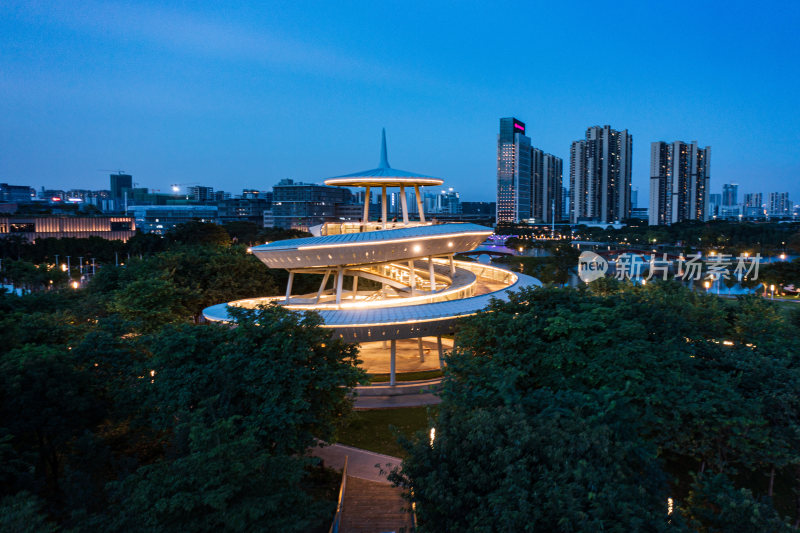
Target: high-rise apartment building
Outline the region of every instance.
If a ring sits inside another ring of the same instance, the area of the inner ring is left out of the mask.
[[[536,222],[553,222],[553,216],[557,222],[562,219],[562,193],[563,171],[563,160],[551,154],[546,153],[539,149],[531,147],[531,218]]]
[[[738,184],[723,184],[722,201],[722,205],[727,207],[736,206],[738,205]]]
[[[591,221],[609,223],[630,217],[630,199],[632,148],[632,137],[627,130],[617,131],[607,125],[587,128],[585,139],[573,142],[570,154],[570,181],[571,203],[570,222]]]
[[[709,194],[709,206],[708,217],[716,217],[720,215],[720,211],[722,203],[722,195],[718,193]]]
[[[744,205],[743,203],[744,216],[751,217],[759,217],[764,215],[763,200],[763,193],[746,193],[744,196]]]
[[[649,225],[670,224],[686,220],[707,220],[709,215],[710,147],[699,148],[696,140],[689,143],[677,141],[671,143],[661,142],[651,142]]]
[[[789,192],[774,192],[769,194],[768,211],[770,216],[778,216],[787,217],[792,215],[792,205],[789,199]]]
[[[517,222],[531,218],[531,147],[530,138],[525,135],[525,124],[513,117],[500,119],[500,131],[498,135],[497,156],[497,222]]]

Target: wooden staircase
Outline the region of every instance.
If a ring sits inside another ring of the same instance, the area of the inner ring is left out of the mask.
[[[409,503],[403,499],[401,490],[388,484],[348,476],[343,500],[340,533],[413,533],[413,521],[411,513],[407,511]]]

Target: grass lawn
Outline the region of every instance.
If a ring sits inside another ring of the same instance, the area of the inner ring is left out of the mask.
[[[408,381],[425,380],[437,378],[442,376],[442,371],[437,369],[435,370],[419,371],[413,372],[397,373],[396,378],[397,382]],[[368,379],[373,383],[389,382],[390,374],[386,373],[384,374],[370,374]]]
[[[394,426],[403,435],[410,437],[418,430],[426,430],[429,426],[429,419],[428,410],[431,409],[431,416],[435,415],[434,407],[407,407],[409,408],[383,409],[353,412],[345,424],[338,431],[337,442],[343,444],[397,457],[405,457],[405,452],[397,442],[397,438],[390,426]]]

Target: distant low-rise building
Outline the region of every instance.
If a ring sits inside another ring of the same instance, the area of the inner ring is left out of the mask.
[[[135,234],[136,226],[134,218],[128,216],[90,217],[54,216],[11,216],[7,217],[0,217],[0,238],[16,235],[22,236],[30,242],[43,238],[65,238],[69,237],[78,238],[99,237],[111,240],[119,240],[126,241]]]
[[[10,185],[6,183],[0,183],[0,203],[17,203],[15,204],[29,203],[35,199],[35,192],[30,186],[16,185]]]
[[[187,190],[188,195],[188,199],[193,202],[202,203],[206,203],[215,201],[214,191],[213,187],[199,186],[190,186]]]
[[[218,213],[218,220],[220,224],[236,221],[249,221],[254,222],[260,225],[263,223],[263,217],[264,211],[271,208],[271,202],[265,199],[257,198],[238,198],[217,201]]]
[[[211,222],[217,222],[218,206],[202,205],[137,205],[128,207],[128,214],[132,216],[137,227],[144,233],[164,234],[177,225],[192,221]]]
[[[353,194],[347,188],[295,182],[290,179],[284,179],[273,187],[272,215],[274,227],[306,229],[310,227],[337,219],[336,205],[351,203]]]

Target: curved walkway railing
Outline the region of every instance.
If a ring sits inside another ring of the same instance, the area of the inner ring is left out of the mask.
[[[346,488],[347,475],[348,457],[345,456],[343,469],[342,472],[342,479],[339,492],[336,511],[329,533],[338,533],[340,525],[343,507],[343,501]]]

